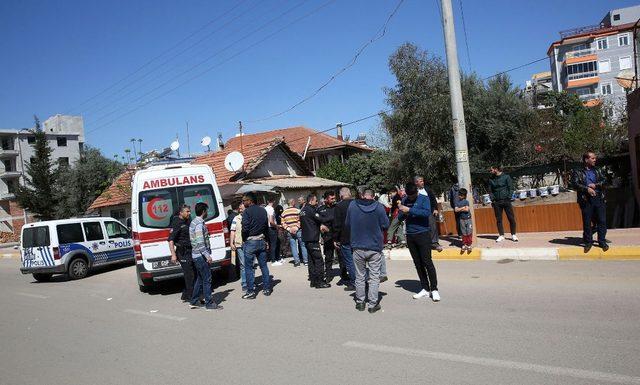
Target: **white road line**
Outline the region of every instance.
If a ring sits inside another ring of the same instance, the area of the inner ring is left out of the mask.
[[[16,292],[15,294],[27,297],[43,299],[46,299],[50,297],[48,297],[43,295],[27,293],[20,292]]]
[[[478,365],[489,367],[493,367],[522,370],[551,375],[566,376],[580,379],[591,380],[599,382],[604,382],[624,384],[640,384],[640,377],[636,377],[618,374],[562,367],[541,365],[523,362],[511,361],[454,354],[388,346],[349,341],[343,344],[344,347],[356,348],[379,352],[399,354],[409,356],[426,357],[440,360]]]
[[[181,317],[162,314],[156,313],[150,313],[150,312],[131,309],[125,309],[124,312],[131,314],[149,316],[147,317],[159,318],[177,321],[182,321],[188,318],[184,317]]]

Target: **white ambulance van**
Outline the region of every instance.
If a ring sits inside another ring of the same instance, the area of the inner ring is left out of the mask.
[[[66,274],[72,279],[80,279],[85,277],[93,267],[134,260],[133,244],[129,230],[114,218],[106,217],[92,217],[38,222],[26,224],[22,229],[20,249],[21,253],[21,273],[26,274],[32,274],[37,281],[48,281],[53,274]]]
[[[212,169],[206,165],[191,164],[189,159],[179,160],[153,162],[149,167],[136,171],[132,183],[132,207],[131,226],[136,260],[137,276],[140,291],[146,292],[158,282],[182,277],[183,273],[179,263],[171,263],[170,259],[171,255],[167,239],[170,233],[172,221],[182,203],[191,206],[192,219],[195,215],[195,204],[202,201],[208,205],[208,211],[205,220],[210,236],[211,255],[214,262],[211,266],[212,270],[224,269],[225,273],[232,278],[236,268],[231,262],[228,229],[222,199]]]

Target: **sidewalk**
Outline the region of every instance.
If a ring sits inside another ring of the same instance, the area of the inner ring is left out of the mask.
[[[584,253],[582,245],[582,231],[576,231],[535,233],[524,233],[518,234],[519,242],[511,241],[510,234],[506,234],[507,238],[501,243],[494,242],[498,235],[492,234],[478,235],[477,240],[471,253],[462,253],[459,246],[461,242],[449,236],[441,237],[440,242],[444,249],[441,253],[433,251],[433,258],[443,260],[503,260],[507,259],[520,260],[640,260],[640,229],[635,227],[630,229],[618,229],[608,230],[607,238],[610,248],[605,254],[596,244],[588,253]],[[393,260],[411,260],[408,249],[385,250],[386,256]],[[594,235],[594,239],[598,237]]]

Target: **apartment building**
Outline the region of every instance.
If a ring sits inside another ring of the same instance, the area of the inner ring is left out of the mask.
[[[552,75],[550,71],[537,73],[532,75],[531,80],[527,80],[522,94],[524,99],[531,107],[539,109],[547,108],[549,106],[548,97],[549,93],[553,90]]]
[[[551,44],[547,53],[549,57],[553,89],[557,91],[565,91],[576,94],[589,106],[602,104],[606,116],[617,117],[626,107],[626,95],[628,91],[619,84],[618,78],[627,77],[635,72],[636,66],[633,37],[634,27],[640,18],[640,5],[626,8],[611,10],[598,24],[580,27],[560,32],[561,39]]]

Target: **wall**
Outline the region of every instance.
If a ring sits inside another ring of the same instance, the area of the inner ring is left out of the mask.
[[[255,170],[254,170],[244,179],[247,180],[277,176],[299,176],[304,174],[300,168],[287,153],[280,148],[276,148],[271,151]]]

